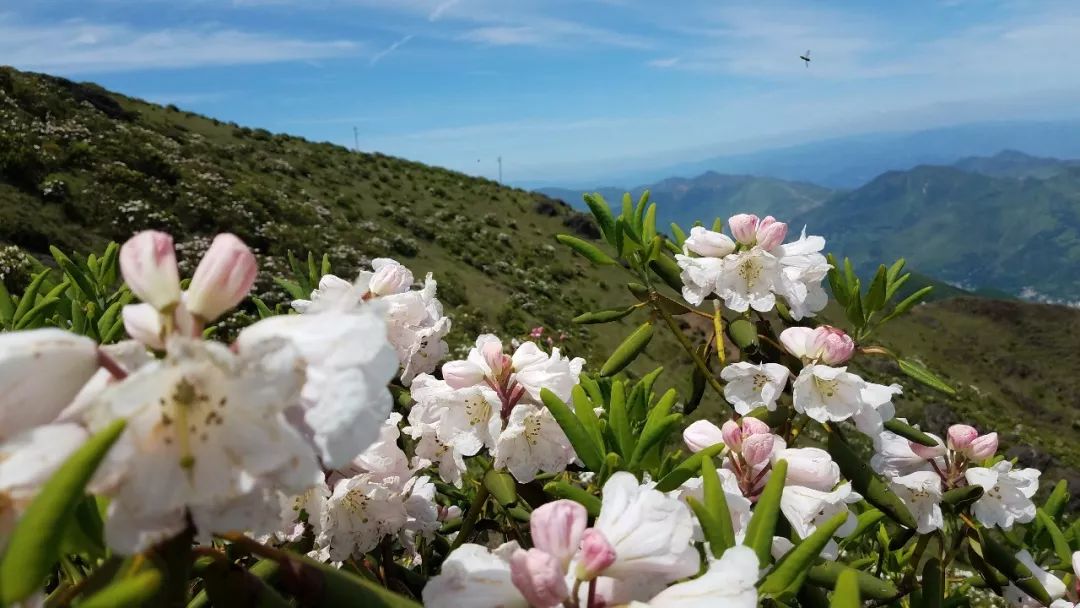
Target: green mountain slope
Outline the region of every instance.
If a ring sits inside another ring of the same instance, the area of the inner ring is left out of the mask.
[[[653,199],[664,203],[659,209],[658,225],[664,227],[675,221],[685,228],[696,221],[716,217],[725,218],[740,212],[788,217],[817,208],[832,194],[832,190],[812,184],[745,175],[728,175],[710,171],[693,178],[669,178],[653,184],[639,186],[630,190],[634,197],[640,196],[641,192],[648,189]],[[545,188],[538,191],[549,196],[564,200],[578,208],[582,208],[582,191],[556,188]],[[620,201],[624,190],[620,188],[609,187],[597,189],[610,202]]]
[[[1080,281],[1076,280],[1080,259],[1080,168],[1069,168],[1045,180],[998,178],[947,167],[921,166],[909,171],[886,173],[856,191],[840,194],[818,209],[795,220],[795,224],[809,223],[816,233],[826,236],[833,251],[848,256],[863,270],[881,260],[903,256],[921,272],[954,284],[980,288],[994,288],[1014,295],[1025,293],[1069,300],[1080,299]]]
[[[988,157],[967,157],[956,162],[952,166],[965,171],[984,174],[995,177],[1006,177],[1043,179],[1055,176],[1065,172],[1071,167],[1080,167],[1080,161],[1074,160],[1063,160],[1055,158],[1032,156],[1016,150],[1004,150],[995,155]]]

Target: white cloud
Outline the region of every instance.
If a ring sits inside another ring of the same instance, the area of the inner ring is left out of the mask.
[[[432,22],[439,20],[447,11],[456,5],[459,4],[460,0],[443,0],[429,13],[428,20]]]
[[[651,60],[646,63],[647,66],[657,68],[670,68],[678,65],[680,61],[680,57],[670,57],[666,58],[660,58]]]
[[[345,40],[312,41],[210,26],[198,28],[175,28],[151,30],[137,30],[125,25],[74,20],[53,24],[24,24],[0,16],[0,55],[4,62],[19,68],[67,74],[112,72],[170,68],[187,68],[217,65],[257,64],[322,59],[356,54],[363,49],[358,43]]]
[[[373,66],[387,56],[391,54],[414,38],[415,37],[411,34],[404,36],[396,41],[386,48],[374,54],[370,60],[369,65]]]

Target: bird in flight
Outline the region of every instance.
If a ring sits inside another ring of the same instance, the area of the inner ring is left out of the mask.
[[[809,64],[811,60],[810,57],[810,50],[807,50],[805,54],[805,55],[800,56],[800,59],[804,61],[807,68],[809,67]]]

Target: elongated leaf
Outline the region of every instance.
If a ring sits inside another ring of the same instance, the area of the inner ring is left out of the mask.
[[[886,302],[891,301],[900,288],[911,278],[911,274],[909,273],[900,276],[895,281],[891,282],[886,292]]]
[[[754,550],[762,567],[769,563],[771,555],[771,547],[776,525],[780,512],[780,504],[786,478],[788,465],[786,460],[781,459],[774,463],[770,478],[760,495],[750,520],[747,526],[743,544]]]
[[[608,204],[599,193],[587,193],[583,195],[583,200],[589,208],[597,222],[599,228],[606,241],[613,246],[616,246],[615,237],[615,221]]]
[[[913,530],[917,525],[912,515],[905,505],[871,469],[864,460],[856,455],[842,438],[834,432],[829,434],[828,443],[828,450],[844,475],[852,484],[853,488],[869,502],[898,523]]]
[[[1051,604],[1051,599],[1045,588],[1028,567],[1019,560],[1011,549],[994,540],[989,534],[983,533],[982,538],[983,555],[987,562],[1023,591],[1045,605]]]
[[[260,319],[265,319],[275,315],[274,314],[265,303],[264,301],[257,297],[252,297],[252,301],[254,302],[257,311],[259,315]]]
[[[976,485],[972,485],[950,490],[944,493],[942,497],[942,504],[948,506],[955,512],[959,512],[964,510],[969,506],[981,498],[984,492],[983,487]]]
[[[55,297],[43,299],[35,306],[19,319],[15,325],[15,329],[19,330],[33,327],[35,323],[44,318],[50,313],[55,305],[59,303],[59,299]]]
[[[847,286],[845,278],[840,271],[839,266],[834,256],[831,253],[827,255],[827,260],[831,267],[827,274],[830,288],[834,297],[841,306],[846,308],[849,298],[848,299],[849,290]]]
[[[579,383],[585,391],[592,403],[597,406],[602,406],[606,403],[604,396],[598,383],[593,377],[586,373],[582,373],[579,377]]]
[[[951,396],[956,396],[956,390],[949,385],[943,380],[934,374],[920,363],[906,359],[898,359],[897,362],[901,370],[907,375],[925,385]]]
[[[608,424],[613,434],[618,452],[625,460],[632,456],[636,441],[633,434],[626,405],[625,385],[623,381],[617,380],[612,383],[608,414]]]
[[[300,285],[293,281],[275,276],[274,281],[281,287],[294,299],[306,299],[310,297],[310,292],[306,292]]]
[[[512,476],[505,472],[493,469],[489,469],[485,475],[483,481],[485,486],[500,504],[504,506],[512,504],[517,500],[516,484]]]
[[[858,515],[857,520],[857,524],[855,530],[844,538],[844,543],[849,543],[854,541],[870,530],[875,530],[878,523],[886,516],[880,510],[874,509],[869,509]]]
[[[1065,563],[1070,563],[1072,558],[1072,552],[1070,547],[1063,534],[1052,518],[1042,509],[1037,509],[1037,517],[1042,527],[1050,537],[1053,548],[1058,559]]]
[[[1063,479],[1058,482],[1044,504],[1043,511],[1052,519],[1057,519],[1063,514],[1070,497],[1068,490],[1068,483]]]
[[[671,258],[666,255],[660,255],[649,262],[649,266],[663,282],[676,291],[681,291],[683,286],[681,278],[681,270],[677,263]]]
[[[866,320],[866,313],[863,309],[862,305],[861,290],[861,283],[859,279],[855,278],[853,283],[850,287],[852,292],[849,297],[849,301],[845,311],[847,317],[852,324],[858,326],[862,326]]]
[[[927,286],[915,292],[896,305],[892,312],[882,319],[883,322],[890,320],[906,313],[925,298],[933,290],[933,286]]]
[[[160,572],[156,570],[145,570],[130,577],[118,580],[87,599],[78,604],[79,608],[122,608],[142,606],[151,600],[157,592],[162,582],[162,577]]]
[[[830,602],[830,608],[860,608],[862,604],[861,596],[856,571],[851,569],[846,569],[840,574]]]
[[[778,597],[794,594],[805,577],[810,566],[817,558],[839,528],[846,522],[848,515],[846,511],[837,514],[817,527],[815,531],[797,545],[780,560],[759,586],[759,594],[770,597]]]
[[[873,599],[877,600],[893,598],[898,592],[894,584],[887,580],[880,579],[868,573],[850,567],[841,562],[827,561],[809,568],[807,580],[816,585],[830,589],[835,588],[839,581],[840,575],[846,572],[851,572],[855,573],[857,584],[862,596],[867,599]]]
[[[563,430],[581,461],[592,471],[599,471],[603,463],[603,457],[600,446],[596,445],[575,414],[561,399],[548,389],[544,388],[541,392],[541,399]]]
[[[50,252],[60,267],[84,296],[89,299],[94,299],[96,294],[93,283],[87,277],[83,270],[78,267],[70,258],[54,246],[50,246]]]
[[[890,285],[895,282],[906,264],[906,260],[903,258],[898,258],[889,268],[887,272],[887,280]]]
[[[577,253],[596,265],[613,265],[617,262],[594,245],[576,237],[564,234],[560,234],[555,237],[558,242],[571,248]]]
[[[15,314],[15,305],[12,297],[2,279],[0,279],[0,326],[9,326]]]
[[[922,572],[922,603],[919,605],[928,608],[943,608],[945,589],[944,573],[941,562],[936,558],[930,558],[924,565]]]
[[[717,528],[710,537],[707,532],[712,551],[715,557],[719,558],[725,550],[735,545],[736,539],[724,490],[715,465],[710,456],[703,456],[701,464],[701,472],[703,484],[703,497],[709,513],[714,517]]]
[[[657,235],[656,218],[656,204],[654,203],[648,205],[643,222],[642,232],[645,240],[650,241]]]
[[[69,523],[84,494],[84,489],[103,458],[124,429],[125,420],[118,420],[88,440],[67,459],[44,485],[12,532],[0,565],[0,604],[7,605],[28,597],[40,588],[59,556],[60,545]]]
[[[674,241],[677,246],[681,248],[683,245],[687,237],[686,233],[682,229],[679,225],[674,222],[670,224],[670,227]]]
[[[601,376],[612,376],[628,366],[646,347],[653,337],[654,327],[650,321],[642,325],[622,342],[603,365],[600,372]]]
[[[572,319],[572,322],[576,324],[591,324],[606,323],[619,320],[631,314],[638,307],[634,306],[630,306],[622,309],[613,309],[598,311],[584,313]]]
[[[896,418],[892,418],[884,423],[886,429],[904,438],[919,444],[931,447],[940,446],[940,442],[918,429]]]
[[[642,434],[637,443],[629,466],[633,469],[644,459],[650,449],[659,445],[666,439],[683,418],[682,414],[674,413],[659,419],[654,425],[648,426],[643,430]]]
[[[99,317],[96,323],[96,328],[99,336],[107,332],[121,315],[121,310],[124,304],[123,299],[116,301],[105,310],[101,317]]]
[[[700,473],[703,459],[707,457],[711,458],[721,453],[727,447],[722,443],[717,443],[689,456],[663,476],[657,484],[656,489],[663,492],[670,492],[680,487],[684,482]]]
[[[331,262],[328,254],[324,253],[321,260],[320,269],[320,277],[331,273]]]
[[[644,220],[649,203],[650,195],[650,190],[644,190],[640,196],[634,212],[634,225],[638,233],[644,235]]]
[[[420,608],[419,604],[403,596],[397,594],[372,581],[367,580],[330,564],[326,564],[301,555],[291,554],[292,561],[300,566],[291,568],[302,571],[301,580],[318,580],[319,595],[312,605],[321,608],[335,608],[345,606],[355,606],[367,608]]]
[[[606,453],[605,445],[603,439],[599,421],[594,411],[594,406],[586,395],[584,388],[579,384],[572,388],[572,398],[574,405],[574,412],[581,423],[584,429],[589,435],[601,453]]]
[[[573,500],[585,506],[590,516],[595,517],[599,514],[601,507],[601,500],[579,487],[565,482],[549,482],[544,487],[544,491],[555,497]]]
[[[13,315],[13,323],[17,323],[24,316],[35,306],[38,294],[41,289],[46,278],[50,272],[49,270],[44,270],[33,277],[20,299]]]
[[[887,276],[887,270],[884,265],[880,265],[874,277],[868,290],[864,304],[864,309],[867,315],[871,314],[881,309],[885,302],[886,298]]]

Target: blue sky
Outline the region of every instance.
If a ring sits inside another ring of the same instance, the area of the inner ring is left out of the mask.
[[[501,154],[507,180],[577,180],[637,166],[675,162],[868,131],[915,129],[981,120],[1058,118],[1080,116],[1080,2],[1003,0],[796,2],[597,0],[10,0],[0,3],[0,63],[97,82],[127,94],[241,123],[351,146],[356,126],[361,147],[493,177]],[[809,48],[814,62],[807,69],[797,57]]]

